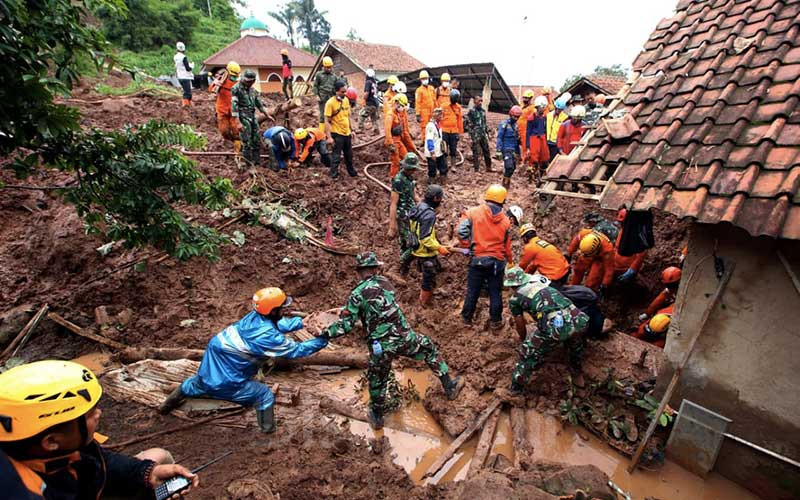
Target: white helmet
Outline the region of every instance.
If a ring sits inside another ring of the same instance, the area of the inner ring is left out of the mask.
[[[534,99],[534,107],[537,108],[542,108],[547,107],[548,103],[548,101],[546,97],[542,95],[538,96]]]
[[[369,67],[366,71],[366,76],[370,78],[374,78],[375,77],[375,73],[374,69],[370,68]]]
[[[407,90],[405,83],[401,81],[398,81],[397,83],[392,86],[392,90],[396,93],[398,93],[405,94]]]
[[[544,286],[550,286],[551,280],[545,276],[536,272],[528,275],[531,277],[529,283],[537,283]]]
[[[514,216],[516,219],[518,224],[522,224],[523,213],[523,209],[516,205],[512,205],[509,209],[510,214]]]
[[[185,44],[182,42],[180,41],[176,43],[176,47],[178,51],[183,52],[186,50]]]
[[[584,118],[586,114],[586,110],[584,106],[580,105],[576,105],[571,109],[569,114],[571,118]]]

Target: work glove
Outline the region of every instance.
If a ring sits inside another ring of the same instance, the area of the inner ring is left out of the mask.
[[[638,319],[641,321],[643,321],[649,316],[645,313],[641,313],[638,317]]]
[[[630,282],[634,280],[636,275],[636,271],[630,268],[617,278],[618,283],[626,283]]]
[[[449,249],[446,247],[442,245],[440,245],[437,250],[440,255],[445,256],[450,254],[451,253]]]

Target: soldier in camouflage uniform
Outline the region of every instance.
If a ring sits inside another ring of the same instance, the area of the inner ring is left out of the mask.
[[[584,220],[589,227],[607,236],[612,243],[616,243],[620,228],[618,224],[613,223],[596,212],[589,212],[584,216]]]
[[[475,172],[479,171],[481,153],[483,156],[487,172],[491,172],[491,157],[488,140],[488,131],[485,110],[481,107],[483,99],[480,95],[473,98],[474,103],[474,107],[467,113],[466,118],[465,128],[468,132],[472,141],[473,165]]]
[[[320,130],[324,132],[324,109],[327,102],[335,93],[334,85],[337,78],[333,72],[333,62],[331,58],[327,56],[323,58],[323,67],[322,71],[317,71],[314,81],[314,91],[319,99],[319,116]]]
[[[516,329],[523,341],[519,351],[520,356],[512,375],[511,392],[520,394],[528,381],[530,376],[543,362],[545,355],[561,344],[566,344],[569,349],[569,362],[572,370],[580,371],[582,351],[585,343],[584,334],[588,327],[589,318],[556,289],[549,286],[550,280],[539,274],[529,275],[517,266],[506,271],[504,285],[508,287],[519,287],[509,299],[509,307],[514,318]],[[524,315],[526,311],[537,322],[529,334]]]
[[[255,114],[256,108],[267,115],[266,109],[260,99],[260,93],[252,87],[256,77],[255,72],[251,70],[246,70],[241,81],[231,89],[232,116],[239,120],[241,127],[241,139],[243,143],[243,157],[251,164],[256,166],[260,165],[260,147],[259,124]]]
[[[409,225],[409,214],[418,201],[415,191],[416,183],[413,178],[414,173],[420,169],[418,156],[413,153],[408,153],[400,164],[401,170],[392,181],[389,228],[390,237],[397,236],[401,251],[401,271],[404,275],[408,273],[410,264],[413,259],[411,252],[415,249],[412,248],[413,240]]]
[[[439,355],[437,347],[429,338],[413,331],[396,302],[394,286],[380,274],[381,263],[374,252],[363,252],[356,257],[356,269],[361,280],[351,292],[346,306],[342,309],[339,320],[327,327],[320,336],[324,338],[335,338],[346,334],[352,330],[359,319],[363,325],[370,351],[367,375],[369,386],[370,402],[369,419],[373,428],[380,429],[383,423],[385,388],[391,372],[393,359],[400,356],[424,361],[441,382],[445,393],[450,401],[456,398],[463,384],[460,377],[451,378],[448,366]]]

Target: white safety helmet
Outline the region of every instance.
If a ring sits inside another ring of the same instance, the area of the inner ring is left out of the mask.
[[[370,68],[366,70],[366,76],[370,78],[374,78],[375,77],[375,73],[374,69]]]
[[[523,213],[523,209],[516,205],[512,205],[509,209],[510,214],[514,216],[517,222],[517,224],[521,224],[522,223]]]
[[[529,283],[537,283],[544,286],[550,286],[551,280],[545,276],[536,272],[528,275],[531,277]]]
[[[186,50],[185,44],[183,42],[179,41],[176,43],[176,47],[178,51],[183,52]]]
[[[548,101],[546,97],[542,95],[538,96],[534,99],[534,107],[537,108],[542,108],[547,107],[548,103]]]
[[[586,114],[586,110],[584,106],[582,105],[576,105],[571,109],[569,114],[571,118],[584,118]]]
[[[392,86],[392,90],[396,93],[403,94],[405,94],[407,90],[405,83],[401,81],[398,81],[397,83]]]

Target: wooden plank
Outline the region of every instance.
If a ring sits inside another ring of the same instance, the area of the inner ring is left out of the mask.
[[[514,456],[514,468],[520,468],[521,464],[529,461],[530,456],[527,437],[527,429],[524,408],[512,407],[510,411],[510,418],[513,438]]]
[[[86,330],[71,322],[56,313],[49,313],[47,317],[75,334],[102,344],[120,351],[122,351],[128,348],[128,346],[121,343],[99,335],[90,331]]]
[[[596,194],[576,193],[571,192],[552,189],[546,189],[540,188],[535,191],[536,194],[556,195],[581,199],[594,200],[596,201],[600,199],[601,195]],[[563,182],[568,183],[572,181],[566,180]]]
[[[500,406],[501,402],[500,398],[494,397],[490,402],[486,409],[475,419],[469,427],[456,438],[447,449],[428,469],[424,474],[423,479],[435,475],[441,468],[455,453],[485,422],[496,408]]]
[[[367,368],[368,358],[366,352],[348,348],[342,348],[332,352],[320,351],[311,356],[289,360],[281,358],[275,358],[277,366],[306,365],[346,366],[354,368]],[[202,359],[204,351],[199,349],[173,348],[133,348],[124,346],[116,357],[121,363],[128,364],[146,359],[167,360],[188,359],[198,361]]]
[[[21,348],[28,339],[44,315],[49,309],[49,304],[44,304],[21,330],[13,340],[0,355],[0,361],[4,361],[6,357],[15,355],[19,348]]]
[[[481,470],[492,447],[494,435],[496,430],[498,420],[501,413],[500,407],[494,410],[484,426],[480,436],[479,441],[472,459],[470,465],[467,475],[468,479],[473,477]]]

